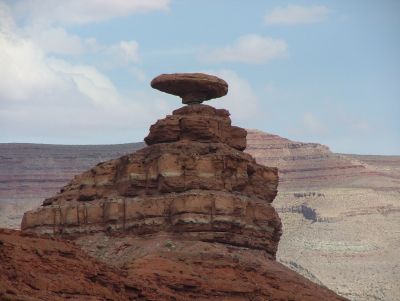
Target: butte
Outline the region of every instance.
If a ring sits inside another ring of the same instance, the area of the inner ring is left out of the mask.
[[[210,99],[224,96],[228,91],[228,84],[223,80],[214,76],[199,73],[165,74],[155,78],[151,83],[153,88],[181,97],[184,106],[152,125],[145,140],[147,147],[125,156],[99,164],[76,177],[55,196],[45,200],[40,208],[25,213],[21,227],[23,231],[65,238],[71,240],[89,254],[106,264],[118,269],[129,283],[125,288],[130,292],[131,300],[345,300],[329,290],[310,281],[274,260],[281,234],[281,220],[271,204],[277,194],[278,182],[278,169],[257,164],[250,155],[243,152],[246,147],[246,130],[231,125],[230,112],[201,103]]]

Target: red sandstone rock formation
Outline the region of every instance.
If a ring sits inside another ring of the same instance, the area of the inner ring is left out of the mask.
[[[17,231],[0,229],[0,300],[20,301],[103,300],[125,301],[130,300],[152,301],[164,300],[344,300],[337,297],[330,291],[306,280],[282,265],[265,257],[262,252],[249,249],[237,249],[224,245],[195,242],[185,245],[183,240],[175,244],[169,241],[158,248],[152,248],[153,253],[143,256],[130,251],[129,255],[137,256],[120,268],[101,263],[86,254],[75,245],[67,241],[42,237]],[[110,259],[115,262],[122,256],[127,247],[138,247],[124,237],[114,237],[110,242],[119,253],[110,254]]]
[[[66,241],[41,238],[36,235],[22,234],[18,231],[0,229],[0,300],[17,301],[37,301],[46,300],[50,301],[69,300],[136,300],[136,294],[131,292],[136,288],[130,286],[124,277],[117,270],[98,262],[84,253],[81,249]]]
[[[63,234],[70,234],[105,231],[109,229],[135,233],[156,233],[163,231],[178,233],[184,238],[206,241],[213,241],[246,247],[263,248],[273,258],[276,252],[281,230],[281,224],[278,216],[270,204],[276,196],[278,180],[276,168],[270,168],[256,164],[253,158],[236,148],[243,149],[245,144],[245,131],[230,125],[229,113],[225,110],[217,110],[209,106],[196,104],[175,111],[173,115],[154,124],[146,141],[150,140],[153,145],[126,156],[100,164],[88,171],[76,177],[54,197],[44,201],[44,207],[25,214],[21,226],[23,230],[33,230],[38,233]],[[172,136],[167,133],[177,133],[171,143],[162,143],[157,140],[160,122],[166,137]],[[185,127],[176,127],[168,123],[175,115]],[[201,118],[210,124],[215,127],[202,126]],[[209,129],[204,133],[200,135],[202,128]],[[236,149],[222,142],[231,143]],[[200,140],[195,142],[197,132]]]
[[[182,103],[187,104],[200,103],[215,98],[221,97],[227,94],[228,90],[228,84],[223,80],[215,76],[201,73],[177,73],[175,74],[163,74],[153,79],[151,83],[152,87],[161,91],[178,96],[182,98]]]
[[[151,127],[149,136],[144,139],[149,146],[133,154],[99,164],[90,170],[76,177],[54,197],[45,200],[42,207],[25,214],[21,226],[24,231],[66,236],[75,239],[86,251],[107,263],[127,271],[129,280],[140,288],[140,296],[148,300],[344,300],[327,289],[323,289],[290,271],[274,261],[281,232],[281,222],[271,203],[276,196],[278,181],[277,169],[260,165],[249,155],[242,152],[246,145],[246,130],[232,126],[228,112],[198,103],[177,110]]]

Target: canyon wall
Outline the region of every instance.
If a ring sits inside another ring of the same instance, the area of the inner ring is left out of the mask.
[[[400,184],[400,175],[398,171],[394,174],[396,164],[400,165],[399,161],[400,157],[392,157],[390,163],[391,168],[384,169],[374,168],[367,156],[345,155],[332,153],[328,147],[317,143],[311,143],[297,142],[275,135],[256,130],[248,130],[247,147],[246,152],[250,153],[259,163],[268,166],[274,166],[279,168],[281,190],[285,191],[294,190],[305,190],[310,191],[321,188],[349,187],[350,188],[371,188],[379,190],[395,190],[399,188]],[[386,161],[378,156],[375,163],[379,165]]]

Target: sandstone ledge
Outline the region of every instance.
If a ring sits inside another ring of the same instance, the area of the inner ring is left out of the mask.
[[[172,193],[161,196],[107,199],[84,202],[70,202],[60,205],[47,206],[25,213],[22,224],[22,230],[29,232],[77,236],[81,234],[100,232],[121,232],[145,236],[160,232],[176,233],[180,239],[216,242],[256,249],[263,249],[274,258],[281,233],[281,225],[280,220],[273,207],[261,200],[225,192],[192,190],[184,193]]]
[[[168,115],[166,118],[159,120],[150,127],[150,133],[144,140],[149,145],[160,143],[173,142],[181,140],[203,142],[224,143],[238,150],[244,150],[246,147],[246,137],[247,133],[245,129],[231,125],[231,121],[229,111],[222,109],[216,109],[207,105],[192,105],[183,107],[174,111],[172,115]]]
[[[251,156],[221,143],[180,142],[155,144],[140,150],[135,153],[102,163],[88,171],[76,177],[55,196],[44,201],[44,205],[73,201],[88,201],[103,198],[130,197],[150,195],[160,195],[173,192],[182,192],[194,189],[209,190],[218,190],[237,193],[248,196],[262,199],[267,203],[271,203],[276,196],[278,181],[278,173],[276,168],[267,167],[257,164]]]

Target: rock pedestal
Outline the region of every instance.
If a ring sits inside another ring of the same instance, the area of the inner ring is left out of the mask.
[[[318,298],[312,298],[317,286],[308,282],[274,261],[281,232],[281,222],[271,203],[277,194],[278,178],[277,169],[259,165],[250,155],[243,152],[246,147],[246,130],[231,125],[229,112],[199,103],[212,97],[218,97],[227,93],[227,84],[221,79],[201,74],[161,75],[152,82],[153,87],[182,97],[184,103],[189,103],[151,126],[149,135],[144,139],[148,146],[132,154],[99,164],[90,170],[76,177],[55,196],[45,200],[41,208],[25,213],[21,227],[24,231],[69,237],[91,254],[112,265],[126,269],[135,286],[142,288],[139,294],[151,300],[252,300],[298,300],[341,300],[328,290],[322,290]],[[285,289],[285,283],[292,283],[292,290]],[[275,294],[286,298],[268,299]]]

